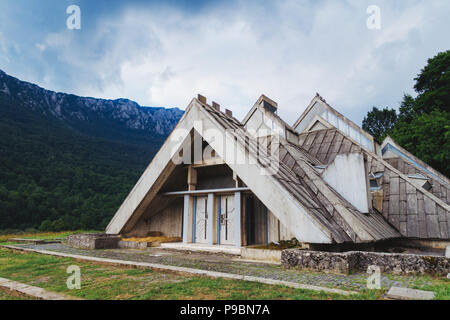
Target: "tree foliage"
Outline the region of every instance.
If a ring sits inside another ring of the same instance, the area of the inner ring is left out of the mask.
[[[386,136],[390,133],[394,126],[397,120],[397,114],[395,110],[391,109],[385,108],[381,110],[376,107],[373,107],[372,111],[368,112],[362,123],[362,128],[373,136],[377,142],[381,143]]]
[[[25,229],[32,228],[50,231],[85,229],[104,229],[163,141],[161,137],[155,138],[150,145],[141,145],[97,138],[71,129],[54,118],[39,114],[1,94],[0,97],[0,229]]]
[[[450,177],[450,75],[450,50],[440,53],[431,58],[415,79],[414,88],[417,94],[417,98],[405,93],[399,109],[398,119],[392,128],[384,127],[384,123],[389,123],[393,116],[389,113],[385,113],[375,108],[369,112],[363,123],[363,128],[370,133],[380,142],[379,138],[389,134],[400,145],[419,158],[444,174]]]
[[[414,86],[415,91],[419,94],[415,101],[414,108],[415,112],[419,114],[432,112],[434,110],[446,111],[448,112],[450,108],[450,50],[440,53],[428,60],[428,64],[423,68],[418,76],[414,79],[416,82]]]
[[[392,136],[397,143],[434,168],[448,176],[450,172],[450,166],[449,168],[450,158],[450,113],[444,111],[434,110],[430,113],[425,113],[414,118],[410,123],[404,122],[399,122],[393,131]]]

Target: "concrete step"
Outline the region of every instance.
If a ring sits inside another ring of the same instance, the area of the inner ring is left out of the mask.
[[[401,300],[433,300],[435,297],[435,293],[430,291],[426,291],[407,288],[395,287],[391,287],[389,291],[387,292],[386,297],[386,298],[390,299]]]
[[[65,295],[53,292],[37,287],[10,280],[5,278],[0,278],[0,289],[5,290],[32,297],[41,300],[80,300],[74,297],[69,297]]]
[[[161,248],[168,249],[187,251],[196,251],[203,252],[218,253],[222,253],[234,255],[241,255],[241,248],[236,247],[232,246],[218,245],[211,245],[191,243],[186,244],[179,242],[174,243],[161,243]]]

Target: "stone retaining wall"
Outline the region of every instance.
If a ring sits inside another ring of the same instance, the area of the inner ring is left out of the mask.
[[[78,234],[76,235],[72,235],[68,236],[67,240],[67,244],[72,247],[82,249],[113,249],[118,247],[118,243],[121,238],[115,235],[101,234]]]
[[[422,274],[447,275],[450,271],[450,258],[438,256],[425,256],[409,254],[399,254],[355,251],[343,253],[308,251],[297,249],[289,249],[283,250],[281,258],[282,266],[288,268],[297,268],[307,270],[348,274],[352,272],[366,271],[369,266],[374,265],[380,267],[381,272],[386,272],[398,274]]]

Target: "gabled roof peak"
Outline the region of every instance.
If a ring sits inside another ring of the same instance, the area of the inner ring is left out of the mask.
[[[316,96],[315,97],[319,99],[325,103],[327,103],[327,101],[317,92],[316,91]]]
[[[265,102],[272,106],[273,108],[278,109],[278,103],[271,99],[266,96],[267,95],[262,94],[258,100],[257,99],[257,104],[259,104],[264,101]]]

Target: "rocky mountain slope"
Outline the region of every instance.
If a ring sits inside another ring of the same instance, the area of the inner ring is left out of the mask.
[[[110,100],[81,97],[46,90],[35,85],[21,81],[0,71],[0,229],[13,229],[40,228],[44,230],[53,230],[86,228],[99,229],[103,228],[180,118],[184,112],[178,109],[171,109],[142,107],[132,101],[124,99]]]

